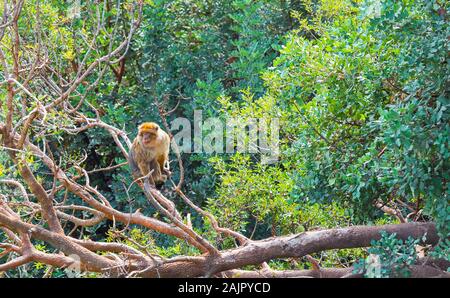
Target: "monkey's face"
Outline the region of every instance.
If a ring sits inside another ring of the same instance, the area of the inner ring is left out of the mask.
[[[157,133],[155,132],[145,132],[140,134],[141,138],[143,144],[145,145],[149,145],[153,142],[152,141],[156,139]]]
[[[147,147],[151,146],[151,145],[156,138],[157,140],[159,127],[156,123],[149,122],[151,123],[146,123],[142,124],[139,128],[139,135],[140,141],[143,145]]]

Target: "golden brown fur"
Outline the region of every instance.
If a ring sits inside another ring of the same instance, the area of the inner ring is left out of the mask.
[[[153,171],[150,181],[155,184],[161,184],[165,182],[170,174],[168,158],[170,146],[170,138],[168,134],[159,128],[158,124],[151,122],[145,122],[139,126],[138,136],[134,139],[129,156],[129,164],[135,178],[138,178],[147,175],[152,169]]]

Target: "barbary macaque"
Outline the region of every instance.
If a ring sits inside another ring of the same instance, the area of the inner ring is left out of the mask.
[[[168,134],[161,129],[155,122],[145,122],[139,126],[138,134],[134,140],[129,155],[129,166],[135,179],[148,175],[153,170],[152,174],[149,177],[149,181],[154,185],[159,185],[164,184],[170,174],[169,161],[170,138]]]

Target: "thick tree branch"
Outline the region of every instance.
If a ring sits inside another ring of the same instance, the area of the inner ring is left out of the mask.
[[[301,257],[309,254],[326,250],[363,247],[368,247],[373,239],[377,240],[380,239],[380,232],[385,231],[389,233],[396,233],[398,238],[405,240],[409,237],[419,238],[426,234],[427,238],[426,242],[430,244],[437,244],[438,238],[435,227],[433,223],[404,223],[406,224],[375,226],[355,226],[344,228],[306,232],[296,235],[271,238],[259,241],[253,241],[244,246],[221,252],[221,255],[217,257],[198,257],[196,264],[189,262],[183,262],[167,264],[158,268],[158,275],[165,277],[186,277],[209,276],[213,274],[238,268],[247,265],[257,265],[267,261],[280,258],[297,257]],[[144,276],[153,277],[157,276],[155,270],[151,268],[143,273]]]

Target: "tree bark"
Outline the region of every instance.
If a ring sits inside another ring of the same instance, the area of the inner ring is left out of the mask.
[[[280,258],[297,257],[301,257],[309,254],[326,250],[365,247],[370,246],[371,240],[377,240],[381,237],[380,232],[385,231],[389,233],[396,233],[398,238],[405,240],[409,237],[417,238],[426,235],[426,243],[431,244],[437,244],[438,238],[434,223],[404,223],[406,224],[375,226],[355,226],[344,228],[307,232],[290,236],[274,237],[263,240],[251,242],[247,245],[221,252],[220,256],[197,257],[195,263],[183,261],[165,264],[157,268],[150,268],[142,273],[143,276],[150,277],[187,277],[210,276],[217,273],[234,269],[247,265],[257,265],[267,261]]]

